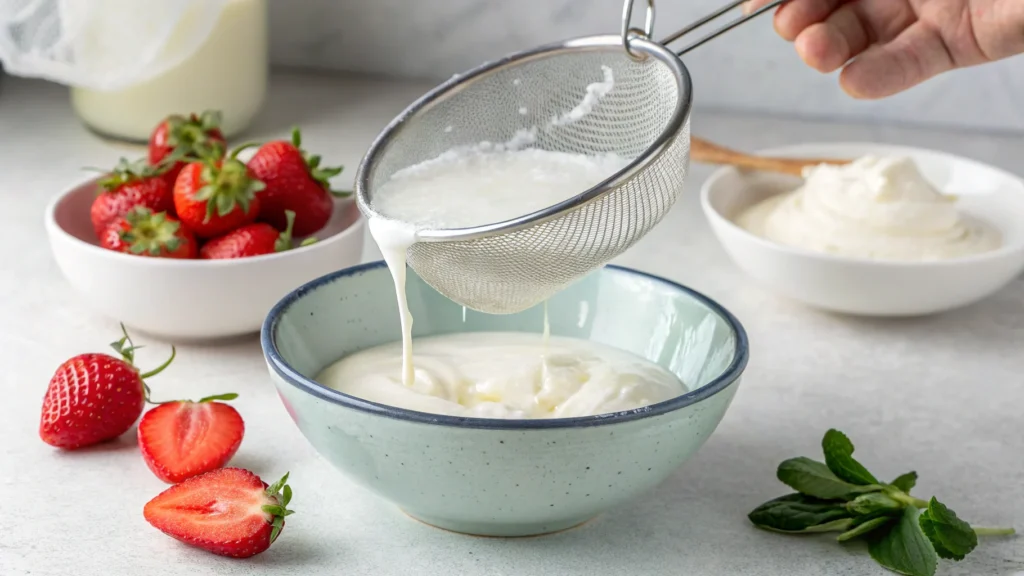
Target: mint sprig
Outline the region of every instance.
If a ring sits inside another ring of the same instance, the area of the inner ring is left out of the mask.
[[[870,556],[883,567],[906,576],[934,576],[939,559],[963,560],[977,545],[979,535],[1013,535],[1014,528],[982,528],[972,527],[934,497],[927,502],[909,494],[917,482],[917,473],[912,471],[901,475],[888,484],[882,482],[853,457],[854,447],[848,436],[832,428],[824,436],[822,443],[825,463],[802,457],[789,459],[780,464],[777,471],[778,480],[798,491],[766,502],[749,513],[748,517],[755,526],[772,531],[793,534],[839,532],[838,542],[861,538],[868,540]]]

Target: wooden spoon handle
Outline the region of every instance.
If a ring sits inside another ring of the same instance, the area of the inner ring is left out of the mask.
[[[805,159],[766,157],[747,154],[722,147],[697,137],[691,137],[691,145],[690,152],[692,160],[703,163],[731,165],[741,168],[801,176],[804,168],[824,163],[837,165],[849,163],[849,160],[833,159]]]

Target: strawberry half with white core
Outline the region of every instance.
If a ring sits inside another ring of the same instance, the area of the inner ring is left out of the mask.
[[[121,356],[118,358],[105,354],[81,354],[66,361],[60,365],[49,383],[43,402],[39,433],[42,440],[53,446],[66,449],[76,449],[118,437],[128,430],[139,417],[149,396],[149,389],[144,380],[161,372],[174,360],[176,352],[173,346],[170,358],[155,369],[141,374],[133,364],[135,347],[122,324],[123,337],[110,345]]]
[[[238,412],[231,406],[222,402],[235,399],[238,394],[225,394],[203,398],[197,402],[187,401],[162,402],[143,416],[138,428],[139,445],[144,460],[157,477],[168,483],[177,483],[192,477],[224,466],[238,450],[244,435],[244,423]]]
[[[238,468],[222,468],[191,478],[164,491],[145,505],[144,516],[149,523],[166,534],[184,543],[219,555],[240,558],[250,557],[267,550],[280,534],[285,524],[285,517],[293,513],[287,506],[292,496],[291,488],[287,484],[288,474],[270,487],[251,471]]]

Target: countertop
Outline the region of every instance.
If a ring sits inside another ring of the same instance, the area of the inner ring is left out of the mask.
[[[935,495],[976,524],[1024,526],[1024,377],[1024,279],[990,298],[962,310],[920,319],[878,320],[843,317],[812,310],[761,289],[734,267],[714,239],[700,211],[696,192],[711,168],[695,164],[684,196],[663,223],[617,262],[688,284],[716,299],[737,315],[749,332],[753,355],[736,398],[721,424],[699,453],[656,490],[581,527],[561,534],[527,539],[486,539],[456,535],[413,522],[385,502],[347,481],[309,447],[272,391],[256,337],[213,344],[179,346],[176,363],[150,383],[162,397],[193,397],[231,391],[241,394],[235,404],[247,422],[246,438],[232,464],[249,468],[270,481],[290,470],[296,512],[272,550],[247,561],[224,559],[182,546],[151,528],[140,514],[144,503],[166,487],[143,464],[132,432],[115,442],[72,453],[56,451],[38,440],[37,431],[42,395],[56,365],[76,353],[104,350],[118,335],[117,323],[81,305],[51,259],[42,223],[44,205],[62,189],[86,177],[81,166],[109,166],[122,154],[137,155],[142,149],[106,142],[81,129],[68,107],[66,89],[41,82],[7,78],[0,102],[0,241],[4,251],[0,288],[0,361],[3,367],[0,430],[0,510],[5,528],[0,543],[0,572],[3,576],[254,574],[492,575],[749,574],[800,576],[884,574],[859,546],[841,547],[829,537],[787,537],[756,530],[744,517],[751,508],[788,490],[773,477],[778,462],[797,454],[818,457],[821,434],[831,426],[849,433],[861,459],[879,476],[892,477],[912,468],[920,473],[917,496]],[[293,123],[303,126],[306,146],[347,167],[337,184],[348,184],[362,152],[385,122],[429,86],[363,78],[275,75],[265,113],[247,136],[253,138],[284,136]],[[844,125],[705,112],[698,108],[693,119],[694,133],[745,150],[810,141],[870,141],[925,146],[958,153],[1024,174],[1024,138],[877,126]],[[986,539],[964,563],[942,562],[941,575],[1008,575],[1024,571],[1024,539]],[[145,340],[138,363],[152,366],[167,353],[167,344]],[[379,254],[370,242],[365,257],[375,259]]]

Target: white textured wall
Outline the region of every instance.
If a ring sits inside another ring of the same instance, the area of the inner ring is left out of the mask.
[[[271,0],[273,59],[277,64],[421,78],[440,79],[505,53],[572,36],[612,32],[619,27],[620,0]],[[984,67],[948,74],[899,96],[878,102],[855,102],[838,89],[835,77],[823,76],[805,67],[789,45],[775,35],[768,14],[694,51],[686,60],[694,78],[697,106],[885,122],[940,124],[985,129],[1024,131],[1024,57]],[[663,35],[723,4],[724,0],[658,0],[657,36]]]

